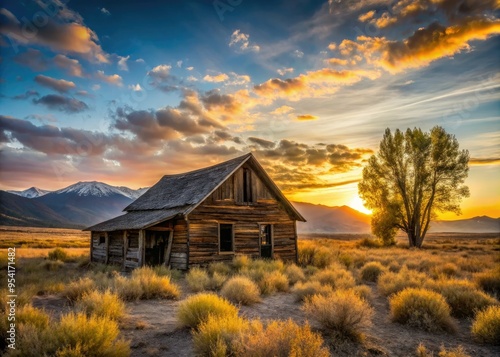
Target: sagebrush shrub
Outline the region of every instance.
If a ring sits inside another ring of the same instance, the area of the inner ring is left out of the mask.
[[[381,274],[378,279],[377,286],[380,292],[384,295],[388,296],[395,293],[401,291],[406,288],[417,288],[421,286],[428,280],[428,276],[424,273],[419,272],[410,270],[404,265],[397,273],[393,272],[387,271]]]
[[[247,305],[251,305],[260,301],[260,293],[259,288],[253,281],[246,277],[242,276],[235,276],[226,281],[221,290],[221,295],[233,302],[240,304]]]
[[[234,344],[235,355],[241,357],[259,357],[280,356],[313,357],[325,357],[330,356],[328,349],[323,346],[323,339],[320,335],[312,331],[308,323],[303,326],[299,326],[290,319],[286,321],[272,321],[265,327],[258,321],[254,321],[246,332],[240,335],[240,337]]]
[[[498,297],[500,297],[500,267],[495,269],[475,274],[474,279],[477,285],[482,289],[487,292],[494,294]]]
[[[65,263],[63,261],[59,260],[49,260],[42,262],[40,266],[43,269],[49,271],[57,271],[64,267]]]
[[[237,272],[238,270],[238,272],[249,267],[251,263],[251,259],[249,256],[245,255],[238,255],[233,258],[232,265]]]
[[[483,311],[478,312],[473,322],[471,329],[472,334],[476,340],[485,343],[496,345],[500,345],[500,306],[491,306]]]
[[[8,356],[36,357],[43,356],[62,356],[81,357],[85,356],[120,357],[130,356],[129,342],[119,339],[119,329],[117,323],[105,317],[88,316],[84,313],[75,314],[71,313],[62,316],[59,322],[49,322],[48,326],[39,325],[29,322],[19,323],[17,331],[16,349],[8,352]]]
[[[338,290],[328,295],[315,295],[306,301],[303,308],[307,316],[313,320],[317,321],[324,329],[337,335],[356,339],[362,337],[362,330],[371,325],[371,319],[373,315],[373,310],[365,300],[360,298],[353,290]]]
[[[125,314],[125,305],[118,295],[108,290],[102,293],[97,290],[92,290],[92,291],[84,294],[75,304],[78,309],[88,315],[94,314],[95,316],[107,317],[113,320],[120,320]]]
[[[57,261],[55,260],[64,261],[68,258],[68,255],[66,251],[61,248],[55,248],[55,249],[49,252],[48,255],[48,259],[50,260]]]
[[[450,306],[452,315],[456,317],[472,317],[477,311],[499,303],[492,297],[477,289],[472,282],[464,280],[450,279],[442,279],[437,281],[429,280],[424,286],[424,287],[439,293],[444,296],[447,302]]]
[[[196,267],[192,267],[186,275],[186,281],[190,289],[194,292],[200,292],[208,289],[210,285],[210,278],[206,270]]]
[[[250,326],[249,322],[240,317],[232,315],[215,316],[209,315],[208,318],[200,323],[198,330],[193,333],[193,341],[197,354],[203,356],[223,356],[234,355],[234,344],[241,334],[248,330]]]
[[[85,277],[70,283],[63,292],[63,296],[73,302],[79,299],[86,293],[90,292],[96,288],[95,282],[91,278]]]
[[[368,262],[362,267],[360,272],[362,280],[371,282],[375,282],[377,281],[380,274],[386,270],[384,266],[379,262]]]
[[[55,355],[65,355],[70,356],[69,351],[79,351],[82,356],[91,356],[114,357],[129,356],[130,352],[129,343],[119,338],[119,329],[117,323],[105,317],[89,316],[83,313],[75,314],[71,313],[61,317],[61,319],[52,332],[55,343],[58,347]]]
[[[289,282],[287,277],[282,273],[278,271],[274,271],[270,272],[267,272],[263,274],[262,278],[258,281],[258,285],[260,289],[262,294],[267,295],[272,294],[276,292],[284,292],[288,291],[289,287]]]
[[[397,322],[428,331],[454,331],[454,325],[450,315],[450,308],[443,296],[435,292],[425,289],[407,288],[392,296],[389,302],[390,303],[391,317],[393,321]]]
[[[328,285],[335,289],[348,289],[354,287],[356,283],[354,278],[350,272],[345,270],[339,266],[331,267],[327,269],[321,270],[316,273],[312,276],[310,278],[311,281],[319,281],[321,284]]]
[[[136,279],[140,281],[143,291],[143,298],[147,299],[154,298],[176,298],[180,296],[180,291],[177,285],[171,282],[171,279],[167,276],[159,276],[155,273],[153,269],[149,267],[141,267],[143,268],[135,269],[132,273],[132,280]]]
[[[310,297],[314,295],[327,295],[333,292],[333,288],[329,285],[324,285],[317,281],[309,281],[304,283],[300,282],[296,283],[293,288],[292,291],[296,297],[296,301],[303,301]]]
[[[238,309],[227,300],[212,293],[200,293],[189,297],[180,303],[177,314],[177,318],[181,326],[185,326],[193,328],[197,328],[199,324],[207,319],[210,314],[215,317],[220,316],[236,317],[238,313]]]
[[[285,275],[287,276],[289,283],[293,285],[294,284],[300,281],[304,281],[306,279],[303,270],[295,264],[291,264],[286,266],[285,271]]]

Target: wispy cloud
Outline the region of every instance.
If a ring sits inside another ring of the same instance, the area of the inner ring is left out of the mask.
[[[239,51],[244,52],[259,52],[261,47],[253,43],[250,43],[250,37],[249,35],[242,32],[238,29],[232,33],[231,38],[229,44],[230,47],[234,47],[238,49]]]

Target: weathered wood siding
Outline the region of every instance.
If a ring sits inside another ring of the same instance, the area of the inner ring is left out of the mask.
[[[212,261],[231,261],[235,254],[244,254],[260,258],[259,224],[273,224],[274,257],[289,261],[295,261],[296,255],[295,233],[294,229],[295,223],[281,205],[254,172],[251,173],[252,195],[252,202],[243,202],[243,169],[248,168],[244,166],[240,169],[189,215],[189,264],[207,264]],[[233,223],[234,237],[234,253],[223,252],[219,253],[218,223]]]
[[[114,231],[108,232],[109,246],[109,252],[108,263],[114,265],[123,265],[124,247],[124,231]]]
[[[91,232],[91,248],[92,246],[91,255],[91,261],[94,262],[101,263],[105,264],[106,262],[107,249],[106,240],[106,234],[103,232]],[[104,242],[100,244],[101,237],[103,238]]]
[[[172,268],[186,270],[188,264],[187,260],[188,252],[188,246],[187,242],[188,238],[188,228],[187,223],[184,219],[179,219],[174,222],[174,226],[173,239],[170,257],[170,264]]]
[[[125,269],[133,269],[139,267],[140,254],[139,247],[139,230],[132,230],[130,231],[126,231],[127,239],[128,244],[126,248],[125,261],[124,265]]]

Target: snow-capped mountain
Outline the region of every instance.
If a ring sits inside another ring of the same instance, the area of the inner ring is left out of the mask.
[[[114,187],[119,190],[125,195],[129,197],[134,200],[138,198],[143,194],[150,188],[148,187],[142,188],[136,189],[138,190],[131,189],[127,187],[123,186]]]
[[[105,183],[94,181],[89,182],[79,182],[62,189],[54,192],[54,193],[58,194],[73,193],[79,196],[87,196],[106,197],[111,196],[116,194],[124,196],[134,200],[140,196],[143,192],[139,191],[143,189],[135,190],[131,189],[123,186],[119,187],[109,185]]]
[[[16,191],[12,190],[8,191],[7,192],[20,196],[27,198],[34,198],[39,197],[51,192],[52,191],[46,190],[44,190],[36,187],[32,187],[22,191]]]

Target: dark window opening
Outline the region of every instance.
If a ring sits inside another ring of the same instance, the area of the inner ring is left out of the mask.
[[[252,196],[251,173],[252,172],[248,169],[244,169],[243,172],[243,201],[246,202],[251,202],[253,201]]]
[[[264,224],[260,225],[260,241],[261,257],[266,258],[272,258],[273,254],[272,239],[272,225],[268,224]]]
[[[232,252],[234,248],[233,247],[233,225],[231,224],[220,224],[219,230],[220,248],[220,252]]]
[[[99,237],[99,244],[105,244],[105,236],[101,235]]]
[[[272,243],[272,236],[271,238],[272,232],[272,227],[270,224],[260,225],[261,230],[260,235],[261,233],[261,245],[271,245]]]

